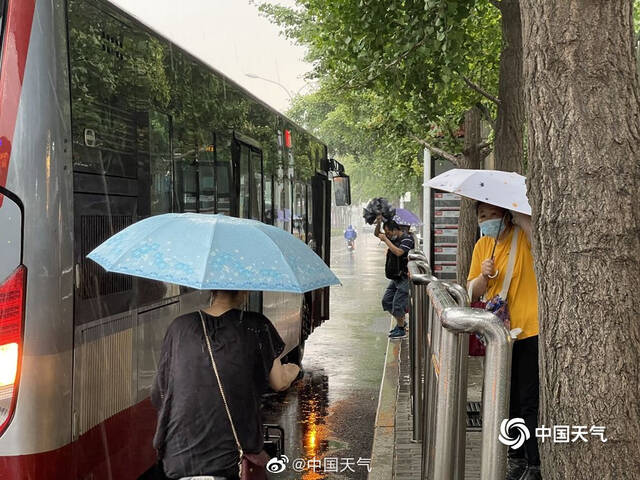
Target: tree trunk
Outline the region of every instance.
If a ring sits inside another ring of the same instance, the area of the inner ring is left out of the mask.
[[[459,215],[458,229],[457,270],[457,282],[466,288],[466,282],[469,270],[478,227],[476,214],[474,207],[474,202],[462,196]],[[459,168],[467,168],[476,169],[480,168],[481,158],[480,150],[476,147],[482,142],[481,133],[481,112],[475,107],[465,112],[464,137],[464,150],[465,154],[459,163]]]
[[[520,0],[502,0],[499,5],[503,38],[503,45],[500,58],[499,93],[500,102],[497,110],[494,154],[495,158],[495,168],[499,170],[512,171],[524,173],[524,165],[523,136],[525,120],[524,98],[522,84],[522,32],[520,14]]]
[[[522,0],[525,96],[528,111],[529,159],[529,192],[534,224],[533,248],[539,295],[541,391],[541,425],[604,426],[607,442],[588,434],[588,442],[553,443],[548,440],[541,447],[544,480],[567,479],[637,479],[640,469],[640,297],[637,292],[640,279],[640,114],[632,22],[632,1],[613,0],[602,2],[579,0]]]

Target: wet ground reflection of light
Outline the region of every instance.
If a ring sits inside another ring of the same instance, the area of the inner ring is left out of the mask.
[[[308,469],[302,475],[302,480],[320,480],[325,478],[323,464],[322,462],[326,452],[328,443],[328,429],[326,424],[327,406],[327,390],[318,386],[326,386],[327,380],[325,376],[314,376],[306,379],[299,387],[299,392],[303,438],[303,450],[307,461],[316,462],[309,465]],[[315,469],[311,466],[315,464]]]

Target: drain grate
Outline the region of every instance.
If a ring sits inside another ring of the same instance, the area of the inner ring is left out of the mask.
[[[467,402],[467,430],[477,430],[482,428],[482,423],[481,408],[482,410],[481,402]]]

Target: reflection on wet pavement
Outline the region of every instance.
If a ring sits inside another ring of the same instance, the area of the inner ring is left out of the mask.
[[[332,240],[332,268],[344,285],[331,288],[330,320],[314,331],[306,342],[303,363],[304,377],[286,392],[265,397],[263,410],[265,422],[277,424],[285,428],[285,453],[289,460],[286,470],[278,474],[271,474],[271,478],[312,480],[331,479],[366,479],[373,437],[373,429],[384,362],[390,318],[381,309],[380,300],[387,282],[384,276],[384,258],[387,249],[369,232],[359,232],[355,251],[347,251],[343,238],[335,236]]]

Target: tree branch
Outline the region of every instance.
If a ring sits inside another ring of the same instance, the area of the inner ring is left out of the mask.
[[[399,62],[410,55],[413,51],[419,47],[426,41],[428,36],[426,34],[417,42],[412,46],[389,63],[380,67],[378,73],[372,77],[361,83],[354,85],[349,84],[354,81],[356,77],[354,77],[342,83],[336,90],[340,90],[347,86],[354,88],[360,88],[372,82],[378,78],[386,71],[390,68],[394,66]]]
[[[480,102],[476,102],[476,106],[480,111],[482,115],[489,124],[494,131],[496,130],[496,126],[495,121],[491,116],[491,115],[488,109],[485,105]]]
[[[458,167],[460,166],[460,162],[459,157],[429,144],[429,143],[409,132],[409,136],[419,143],[421,144],[433,153],[451,162]]]
[[[475,91],[479,93],[499,106],[500,102],[498,98],[484,90],[484,89],[476,84],[466,77],[467,76],[462,75],[461,77],[468,86]]]
[[[464,149],[463,154],[466,155],[470,155],[474,150],[478,150],[481,151],[485,149],[491,145],[490,143],[486,142],[482,142]]]

